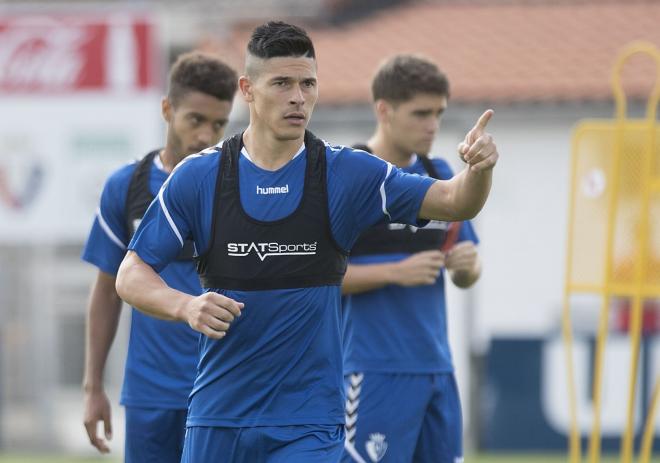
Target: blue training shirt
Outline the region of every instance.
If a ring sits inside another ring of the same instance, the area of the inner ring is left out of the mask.
[[[439,373],[454,371],[447,335],[447,327],[444,268],[435,284],[412,287],[389,285],[379,289],[351,295],[344,298],[346,322],[344,337],[345,373],[372,371],[376,372]],[[406,253],[361,255],[350,258],[349,264],[371,264],[401,261],[412,254]],[[479,243],[470,221],[461,223],[458,240]],[[450,179],[453,175],[451,168],[443,159],[431,159],[440,179]],[[425,175],[426,171],[417,158],[414,163],[402,170],[406,172]]]
[[[131,328],[121,398],[121,403],[126,406],[171,409],[186,409],[188,397],[193,385],[196,369],[199,334],[184,323],[159,320],[133,309],[131,313]],[[120,168],[109,177],[102,192],[99,208],[82,255],[83,260],[94,265],[107,274],[116,275],[127,249],[129,238],[126,225],[125,210],[128,187],[137,163],[131,163]],[[172,287],[190,294],[201,294],[202,290],[193,262],[175,261],[160,271],[160,276]],[[157,155],[150,171],[150,190],[155,196],[168,176]]]
[[[342,424],[344,420],[341,314],[339,285],[307,288],[254,291],[229,291],[217,288],[213,290],[245,304],[242,315],[233,322],[226,336],[219,341],[202,336],[199,369],[191,397],[187,426],[218,426],[237,427],[312,424]],[[331,230],[337,243],[349,250],[361,231],[383,220],[416,224],[422,201],[433,180],[422,176],[406,174],[374,156],[348,148],[326,146],[328,198]],[[147,263],[159,271],[177,254],[186,238],[191,237],[199,254],[205,251],[210,238],[214,194],[221,152],[216,147],[189,158],[178,167],[160,191],[158,201],[152,203],[130,246]],[[239,159],[240,202],[247,214],[258,220],[271,221],[287,216],[297,207],[302,195],[307,154],[302,147],[297,156],[276,171],[266,171],[251,162],[245,149]]]

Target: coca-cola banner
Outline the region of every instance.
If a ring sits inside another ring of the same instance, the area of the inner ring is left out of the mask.
[[[162,144],[164,124],[160,115],[160,105],[166,73],[157,42],[155,25],[143,15],[120,14],[100,17],[61,15],[20,15],[0,17],[0,243],[82,241],[89,230],[105,178],[123,163],[139,157]]]
[[[27,92],[61,92],[147,89],[163,81],[157,73],[158,62],[155,58],[152,25],[142,17],[114,16],[107,18],[93,17],[16,15],[0,18],[0,92],[6,93]]]

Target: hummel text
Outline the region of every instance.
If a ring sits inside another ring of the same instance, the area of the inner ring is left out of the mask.
[[[264,187],[256,186],[256,194],[261,195],[285,194],[289,193],[289,185],[287,184],[280,187]]]

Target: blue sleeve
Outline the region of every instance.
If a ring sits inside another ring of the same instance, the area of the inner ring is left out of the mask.
[[[420,226],[428,222],[428,221],[417,218],[424,198],[428,190],[435,181],[434,179],[416,174],[405,173],[400,169],[388,164],[388,168],[384,184],[384,193],[381,192],[381,196],[383,211],[386,221]]]
[[[471,222],[472,221],[463,221],[458,234],[458,242],[467,241],[471,241],[475,243],[475,244],[479,244],[479,240],[477,235]]]
[[[478,245],[479,240],[474,229],[474,227],[471,221],[464,221],[460,228],[457,241],[471,241]],[[454,174],[449,164],[444,159],[434,158],[432,160],[433,164],[436,169],[439,176],[442,180],[447,180],[452,178]]]
[[[420,225],[426,222],[417,218],[426,192],[435,180],[415,174],[408,174],[375,156],[362,151],[346,148],[342,148],[331,154],[331,174],[329,184],[329,191],[333,232],[339,244],[346,249],[350,249],[361,232],[382,221]],[[343,204],[338,204],[335,196],[344,196]],[[341,185],[342,194],[335,193],[337,183]]]
[[[176,168],[163,185],[146,212],[128,248],[136,252],[142,260],[159,272],[169,263],[176,258],[186,240],[192,237],[195,241],[195,249],[204,249],[207,237],[201,236],[200,210],[208,210],[210,215],[210,207],[204,207],[209,203],[200,201],[201,188],[209,183],[203,180],[217,173],[206,168],[206,162],[196,162],[206,157],[194,155],[189,157]],[[213,188],[211,189],[210,200],[212,205]],[[208,216],[205,222],[211,222]],[[204,244],[200,248],[200,239]]]
[[[126,252],[128,241],[128,234],[125,216],[125,207],[128,185],[135,167],[135,162],[118,170],[109,177],[102,191],[99,207],[82,254],[82,260],[94,265],[102,271],[115,276]]]

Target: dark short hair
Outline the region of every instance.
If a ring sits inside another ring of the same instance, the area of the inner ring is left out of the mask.
[[[214,97],[218,99],[231,102],[236,94],[238,77],[235,71],[216,56],[208,53],[195,51],[181,54],[172,66],[169,74],[168,97],[175,106],[185,94],[194,91],[200,92]]]
[[[305,56],[311,58],[315,58],[315,52],[313,44],[305,30],[297,26],[278,21],[270,21],[255,28],[249,41],[247,47],[248,53],[259,58],[266,59],[277,57],[296,57]]]
[[[396,103],[404,102],[409,100],[419,93],[427,93],[449,97],[449,83],[445,74],[432,62],[422,57],[408,54],[402,54],[391,57],[380,66],[372,82],[372,96],[375,101],[381,99]]]

